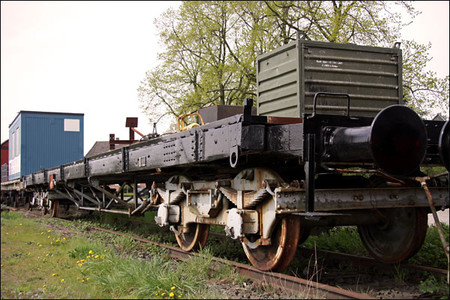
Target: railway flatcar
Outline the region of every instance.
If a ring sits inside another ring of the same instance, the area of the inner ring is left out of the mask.
[[[253,100],[247,99],[241,113],[213,119],[208,123],[169,135],[159,136],[90,157],[23,176],[17,189],[27,193],[29,205],[39,205],[57,216],[61,206],[72,205],[81,210],[116,213],[132,216],[141,215],[150,210],[157,210],[155,221],[160,227],[169,227],[181,248],[187,252],[206,246],[210,225],[222,225],[227,236],[240,241],[250,262],[258,269],[280,271],[288,267],[295,255],[299,244],[306,240],[312,228],[319,226],[356,225],[363,243],[373,257],[385,263],[398,263],[414,255],[423,244],[427,228],[427,215],[430,211],[429,198],[416,178],[425,178],[422,166],[441,166],[449,170],[449,122],[425,121],[402,103],[401,49],[398,44],[392,48],[370,47],[319,42],[300,39],[257,58],[257,90],[256,115]],[[449,198],[448,173],[424,180],[436,208],[448,208]],[[127,187],[134,192],[128,198],[124,192]],[[9,187],[2,184],[2,191]]]

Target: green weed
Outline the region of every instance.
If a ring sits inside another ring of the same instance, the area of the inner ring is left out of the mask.
[[[408,263],[423,265],[437,268],[446,269],[447,267],[447,259],[440,239],[438,230],[436,226],[432,226],[428,228],[426,237],[423,245],[416,255],[409,259]],[[449,240],[449,227],[446,223],[441,223],[441,226],[444,232],[444,235],[448,244]]]
[[[409,271],[403,268],[401,268],[400,264],[397,264],[393,266],[395,271],[394,274],[394,279],[396,283],[396,284],[401,285],[405,284],[409,276]]]
[[[220,290],[211,290],[206,287],[210,281],[218,280],[230,282],[242,280],[239,276],[235,275],[232,267],[224,265],[214,266],[210,250],[203,250],[204,257],[196,257],[180,262],[168,261],[168,253],[152,245],[142,245],[127,237],[114,237],[105,233],[97,234],[87,228],[93,223],[81,224],[74,223],[62,224],[46,218],[40,219],[27,219],[18,214],[2,218],[2,270],[2,281],[1,298],[148,298],[165,298],[169,299],[192,298],[224,298]],[[71,237],[59,235],[50,225],[61,228],[66,225],[64,232],[69,228],[73,229]],[[143,253],[154,254],[144,260],[128,254],[137,254],[142,257]],[[110,251],[108,243],[119,251]],[[78,225],[87,231],[80,231]]]
[[[436,277],[431,275],[425,280],[420,282],[419,286],[419,290],[423,293],[428,293],[438,295],[443,297],[440,299],[448,299],[449,297],[449,288],[447,283],[445,277],[441,277],[439,281]]]
[[[360,239],[357,231],[356,226],[343,226],[341,227],[333,227],[328,232],[324,232],[317,236],[310,236],[307,241],[303,245],[309,248],[314,248],[314,244],[319,249],[333,251],[355,254],[356,255],[368,255]]]

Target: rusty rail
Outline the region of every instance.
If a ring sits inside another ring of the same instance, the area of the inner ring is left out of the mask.
[[[349,298],[356,298],[375,299],[370,296],[349,291],[296,277],[278,273],[263,272],[254,268],[251,266],[219,258],[214,257],[213,260],[219,263],[230,264],[236,267],[240,274],[248,277],[256,281],[262,281],[280,288],[292,290],[297,292],[304,289],[310,297],[316,297],[320,292],[328,298],[338,299]],[[384,266],[387,268],[392,267],[391,265],[384,265],[371,258],[323,250],[314,250],[307,248],[301,247],[300,250],[309,253],[320,254],[329,258],[341,260],[344,259],[352,263],[360,265],[371,266],[375,265]],[[176,247],[165,245],[142,238],[137,237],[127,234],[113,231],[98,227],[90,226],[94,229],[122,236],[127,236],[137,241],[151,244],[168,249],[171,257],[175,259],[186,259],[193,255],[200,256],[198,253],[187,253]],[[447,270],[408,264],[402,264],[401,268],[412,269],[422,271],[426,271],[439,276],[445,276]],[[225,238],[223,234],[212,232],[209,233],[218,238]],[[143,221],[132,220],[138,223],[153,224]],[[66,219],[56,218],[65,221],[70,221]],[[18,210],[13,208],[10,210]]]

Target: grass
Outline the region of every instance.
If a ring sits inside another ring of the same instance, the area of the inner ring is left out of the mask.
[[[324,232],[317,236],[310,236],[303,246],[311,248],[317,247],[319,249],[342,252],[356,255],[369,256],[362,243],[359,237],[356,226],[350,226],[348,227],[336,227]],[[418,253],[408,260],[407,263],[433,267],[443,269],[447,269],[447,258],[444,252],[436,226],[432,226],[428,228],[426,237],[424,243]],[[424,293],[432,294],[439,298],[448,299],[449,293],[448,284],[444,276],[438,279],[434,276],[426,272],[421,277],[426,278],[419,283],[419,290]],[[411,274],[406,270],[400,268],[400,265],[395,265],[392,276],[397,285],[402,285],[412,276],[418,274]],[[449,230],[449,226],[442,222],[441,225],[448,244]],[[347,272],[344,269],[343,273]]]
[[[1,212],[1,298],[166,298],[170,299],[193,298],[221,298],[225,297],[221,290],[208,288],[211,282],[242,283],[243,279],[235,275],[233,269],[227,266],[213,267],[211,256],[232,257],[238,261],[248,262],[240,244],[229,239],[218,242],[211,236],[208,242],[202,259],[197,257],[174,264],[165,250],[150,244],[138,243],[128,237],[115,236],[104,232],[88,230],[90,225],[99,225],[95,218],[65,223],[51,218],[29,219],[17,212]],[[363,255],[367,254],[359,238],[356,227],[338,227],[316,236],[312,236],[303,244],[307,247]],[[432,225],[429,229],[423,248],[409,262],[446,269],[446,260],[436,228]],[[131,226],[120,220],[112,219],[106,224],[102,223],[102,227],[125,230],[136,229],[140,236],[161,242],[174,242],[173,234],[161,235],[161,229],[149,226]],[[442,293],[446,284],[432,276],[427,276],[418,287],[425,292]],[[408,276],[398,271],[392,278],[400,284],[406,280]],[[443,228],[448,237],[449,226],[444,224]],[[297,269],[302,270],[305,266],[300,264]]]
[[[317,247],[317,249],[340,252],[352,254],[357,255],[363,255],[367,256],[367,252],[364,247],[359,237],[356,226],[343,226],[341,227],[334,227],[327,231],[323,232],[319,235],[315,236],[310,236],[303,245],[304,246],[309,248],[313,248]]]
[[[176,263],[153,246],[139,244],[125,237],[112,237],[102,233],[92,234],[81,227],[77,234],[62,235],[46,227],[58,225],[58,221],[47,218],[41,219],[28,219],[15,212],[1,212],[1,236],[2,240],[1,255],[1,298],[163,298],[167,299],[196,298],[223,298],[224,296],[220,291],[206,288],[207,284],[215,280],[231,283],[242,281],[228,265],[213,268],[211,252],[205,251],[203,257],[197,257]],[[139,258],[136,254],[147,252],[147,259]],[[66,226],[73,227],[77,225],[70,223]]]
[[[432,226],[428,228],[426,237],[423,245],[416,255],[409,259],[408,263],[423,265],[443,269],[447,269],[447,259],[444,253],[444,251],[439,235],[439,233],[436,226]],[[446,238],[446,242],[449,243],[449,225],[442,223],[441,224],[444,234]]]
[[[357,255],[365,256],[369,256],[359,237],[356,226],[344,226],[340,227],[335,227],[326,232],[322,232],[319,236],[310,236],[303,245],[304,246],[310,248],[314,248],[315,246],[319,249],[340,252]],[[438,230],[434,225],[428,228],[426,239],[423,245],[416,255],[409,259],[408,263],[421,265],[444,269],[447,269],[447,260],[440,240]],[[448,243],[449,227],[446,223],[441,223],[442,227]]]
[[[53,230],[37,225],[35,220],[24,218],[21,214],[13,212],[2,212],[1,219],[1,237],[2,241],[1,254],[1,298],[29,298],[33,297],[46,298],[103,298],[108,296],[99,289],[84,289],[84,284],[77,279],[84,276],[77,265],[77,259],[69,254],[74,252],[82,241],[78,237],[70,238],[56,234]],[[93,244],[85,248],[101,247]]]

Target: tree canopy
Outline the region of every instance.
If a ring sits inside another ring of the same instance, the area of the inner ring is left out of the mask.
[[[435,72],[426,71],[427,62],[431,59],[428,52],[431,46],[401,39],[400,29],[406,25],[398,11],[403,11],[413,19],[419,12],[408,2],[370,1],[186,1],[176,10],[169,9],[155,21],[164,50],[157,55],[161,63],[154,69],[147,72],[138,89],[138,94],[143,109],[154,121],[166,115],[177,116],[213,104],[230,104],[241,105],[246,97],[256,98],[256,78],[255,61],[257,55],[274,49],[295,39],[298,31],[302,31],[311,40],[386,47],[392,47],[395,42],[401,41],[403,52],[403,85],[404,101],[411,107],[424,116],[429,117],[438,110],[442,114],[448,116],[449,91],[449,77],[438,78]]]

